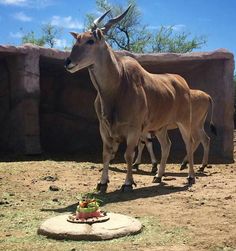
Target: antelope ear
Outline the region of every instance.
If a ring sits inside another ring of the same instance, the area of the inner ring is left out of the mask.
[[[101,40],[102,40],[103,36],[103,34],[101,30],[100,29],[96,29],[96,34],[98,39]]]
[[[74,32],[70,32],[71,36],[72,35],[76,40],[78,36],[78,33]]]

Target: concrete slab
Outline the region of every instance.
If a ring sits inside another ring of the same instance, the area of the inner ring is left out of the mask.
[[[103,222],[99,222],[91,224],[83,223],[72,223],[66,220],[70,214],[65,214],[54,217],[47,220],[42,223],[38,230],[38,234],[44,235],[50,238],[59,239],[82,240],[106,240],[110,239],[117,238],[129,235],[133,235],[141,232],[142,224],[136,219],[125,215],[113,213],[106,213],[111,218],[107,221]]]

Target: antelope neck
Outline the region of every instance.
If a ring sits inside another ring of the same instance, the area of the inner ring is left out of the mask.
[[[120,67],[118,62],[112,50],[108,47],[108,48],[102,50],[97,59],[93,66],[90,66],[89,69],[90,76],[94,86],[98,92],[102,99],[111,99],[111,100],[115,97],[119,87],[120,83]]]

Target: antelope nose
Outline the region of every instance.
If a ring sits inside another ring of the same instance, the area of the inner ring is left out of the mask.
[[[64,67],[67,68],[71,62],[71,59],[69,57],[65,60],[64,65]]]

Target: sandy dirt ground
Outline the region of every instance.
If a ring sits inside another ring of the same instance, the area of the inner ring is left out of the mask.
[[[84,162],[72,160],[47,160],[1,161],[0,168],[0,250],[130,250],[204,250],[229,251],[236,250],[236,164],[212,165],[205,169],[204,173],[197,173],[196,184],[189,189],[185,184],[188,171],[179,171],[179,164],[168,164],[165,177],[162,185],[152,184],[151,164],[144,164],[140,166],[141,171],[135,173],[134,178],[137,184],[133,192],[126,194],[120,192],[120,188],[124,181],[126,168],[124,163],[112,164],[110,170],[110,181],[107,194],[102,196],[103,204],[102,208],[106,211],[125,214],[138,218],[144,225],[142,233],[135,236],[119,239],[115,241],[95,242],[89,243],[68,241],[70,242],[53,241],[37,235],[37,228],[44,219],[66,212],[74,212],[77,202],[76,197],[83,193],[91,192],[96,186],[101,174],[102,163]],[[196,165],[196,170],[200,167]]]

